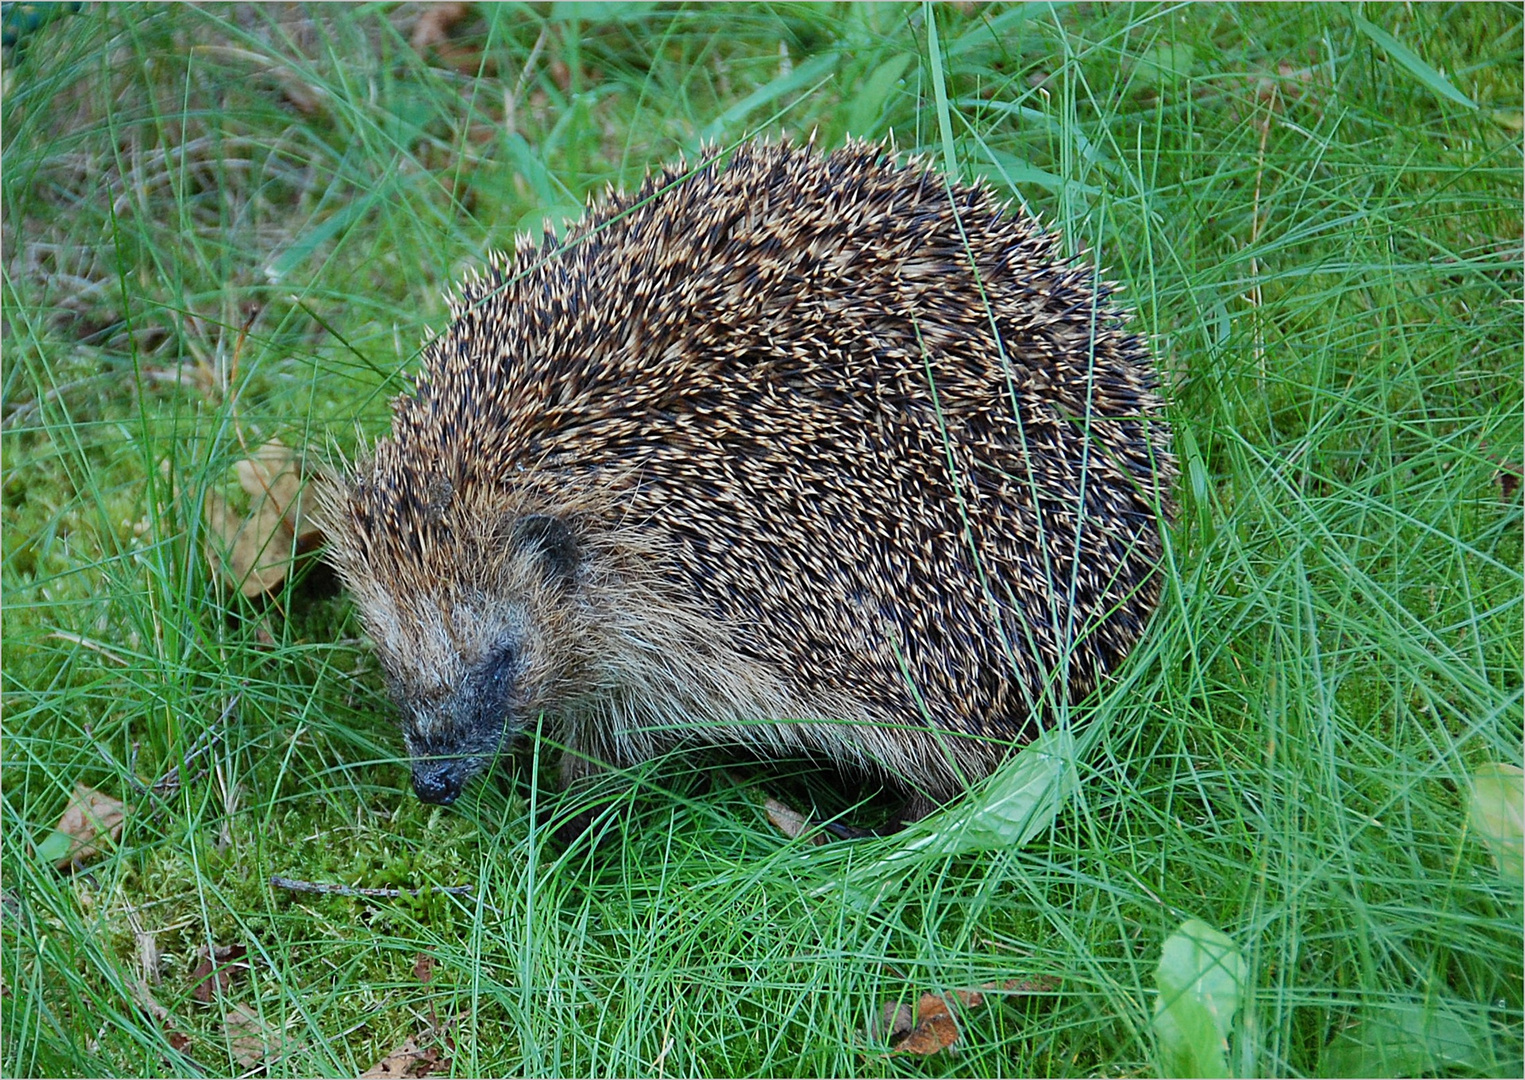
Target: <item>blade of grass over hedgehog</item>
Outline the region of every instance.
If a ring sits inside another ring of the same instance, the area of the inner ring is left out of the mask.
[[[778,784],[822,817],[892,809],[800,765],[731,784],[720,763],[684,758],[642,769],[602,848],[554,849],[532,814],[558,798],[535,782],[555,761],[533,755],[443,812],[411,799],[382,683],[346,606],[313,575],[261,605],[215,591],[197,533],[205,490],[235,490],[232,464],[272,437],[294,448],[333,439],[347,458],[386,427],[385,399],[418,368],[418,343],[447,319],[442,289],[512,241],[516,222],[614,185],[629,190],[748,97],[828,55],[822,74],[725,129],[727,152],[757,133],[835,148],[851,130],[945,162],[923,5],[472,5],[444,42],[413,48],[416,6],[89,6],[31,29],[4,57],[0,238],[0,651],[3,741],[0,1069],[8,1075],[182,1075],[242,1072],[219,1006],[189,1005],[198,955],[246,944],[251,968],[222,995],[286,1036],[270,1075],[358,1074],[410,1039],[468,1075],[894,1075],[904,1062],[867,1036],[886,1001],[1049,978],[1053,993],[991,997],[959,1020],[958,1050],[917,1060],[926,1075],[1143,1075],[1155,1068],[1151,1020],[1158,946],[1187,918],[1221,928],[1243,950],[1249,971],[1233,1066],[1242,1075],[1521,1074],[1520,887],[1504,878],[1468,804],[1480,768],[1521,765],[1521,454],[1521,18],[1517,5],[1365,5],[1359,15],[1413,55],[1407,64],[1340,9],[1314,5],[933,7],[954,159],[1059,228],[1124,294],[1167,373],[1177,445],[1192,440],[1159,612],[1123,671],[1071,714],[1078,785],[1053,823],[1020,848],[901,855],[888,885],[880,863],[939,826],[940,815],[896,837],[804,848],[774,833],[759,803]],[[118,844],[73,876],[40,863],[28,848],[58,821],[77,782],[131,805]],[[394,900],[270,891],[270,874],[360,888],[473,887]],[[272,287],[262,270],[353,204],[371,205]]]

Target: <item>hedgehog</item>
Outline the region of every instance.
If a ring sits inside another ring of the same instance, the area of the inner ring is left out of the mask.
[[[884,145],[854,142],[829,154],[785,141],[715,149],[651,175],[633,196],[610,192],[573,227],[494,260],[452,299],[449,328],[425,345],[417,385],[394,400],[391,433],[323,496],[331,559],[356,605],[400,711],[414,792],[427,803],[450,804],[528,729],[551,732],[562,746],[559,784],[575,790],[674,750],[727,747],[756,759],[807,758],[898,792],[908,823],[957,797],[1119,667],[1157,603],[1174,465],[1149,351],[1094,273],[1062,254],[1058,237],[981,185],[954,181]]]

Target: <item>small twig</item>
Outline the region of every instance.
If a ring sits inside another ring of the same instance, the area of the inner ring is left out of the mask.
[[[272,886],[294,891],[318,894],[390,899],[406,897],[417,897],[424,889],[377,888],[358,887],[327,883],[313,882],[290,878],[280,875],[271,875],[270,882]],[[471,895],[473,885],[437,886],[433,891],[453,895]]]
[[[113,773],[123,775],[131,786],[141,795],[150,796],[155,794],[136,777],[134,768],[136,756],[136,742],[133,746],[132,763],[124,770],[120,764],[99,741],[94,740],[92,734],[92,741],[98,753],[106,763]]]
[[[106,658],[122,666],[127,666],[129,662],[121,656],[105,646],[76,634],[60,630],[51,632],[47,637],[68,642],[96,652]]]
[[[183,1051],[190,1045],[191,1039],[180,1027],[174,1016],[154,998],[149,988],[142,978],[135,976],[130,988],[132,995],[143,1009],[158,1022],[170,1046],[177,1051]]]
[[[225,706],[217,722],[201,734],[184,756],[183,763],[187,768],[215,744],[228,720],[241,698],[241,694],[234,694]],[[181,787],[180,765],[176,764],[169,769],[152,785],[152,790],[156,795],[165,796],[172,794]],[[192,784],[208,774],[204,769],[191,778]]]

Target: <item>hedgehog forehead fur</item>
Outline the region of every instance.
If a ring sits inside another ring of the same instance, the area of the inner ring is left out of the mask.
[[[1049,704],[1082,695],[1129,650],[1158,596],[1159,529],[1174,471],[1147,351],[1087,269],[1061,257],[1055,238],[978,187],[949,182],[919,163],[897,164],[882,147],[858,142],[830,154],[757,142],[653,175],[635,195],[612,197],[566,233],[494,264],[453,299],[451,326],[427,345],[415,390],[396,399],[391,434],[326,500],[332,557],[355,598],[410,720],[410,748],[428,735],[447,754],[456,712],[426,704],[466,693],[490,655],[511,655],[502,710],[557,712],[592,752],[626,760],[681,740],[752,742],[855,759],[944,796],[990,767],[1002,746],[1030,735]],[[959,735],[970,745],[895,746],[894,724]],[[683,734],[652,735],[662,708]],[[530,541],[521,540],[525,520],[554,522]],[[552,548],[565,560],[564,574],[546,573]]]

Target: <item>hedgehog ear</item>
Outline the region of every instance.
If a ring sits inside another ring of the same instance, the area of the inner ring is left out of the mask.
[[[540,558],[547,580],[567,588],[572,584],[578,561],[578,547],[572,531],[562,519],[544,514],[522,516],[515,524],[509,541],[513,548],[534,551]]]

